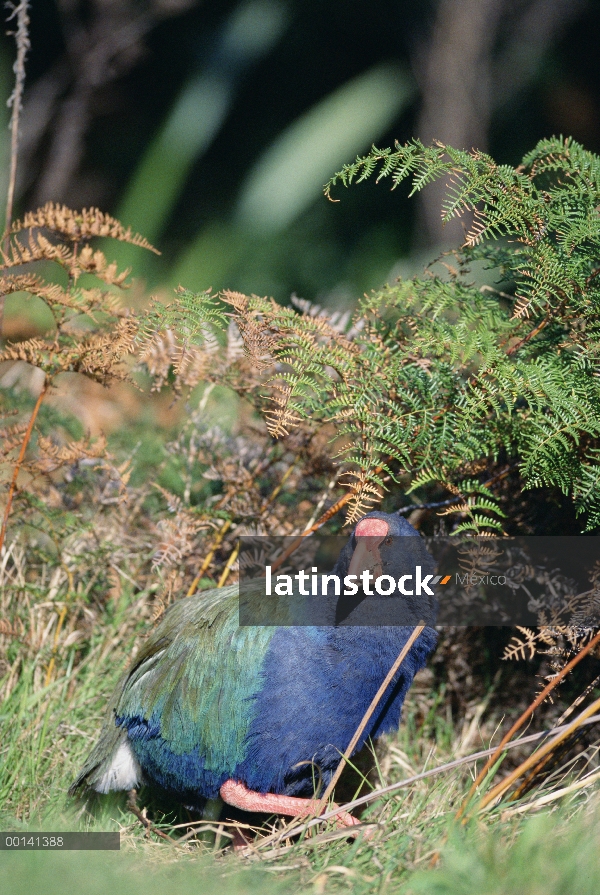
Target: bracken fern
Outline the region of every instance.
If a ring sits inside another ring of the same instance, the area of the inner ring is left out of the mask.
[[[449,183],[442,219],[466,218],[465,245],[440,257],[420,276],[393,284],[362,299],[349,332],[332,325],[326,316],[279,306],[271,300],[224,292],[221,308],[235,321],[257,375],[253,385],[269,400],[265,410],[272,435],[279,436],[307,418],[316,423],[332,422],[345,440],[342,455],[353,471],[354,499],[350,521],[381,495],[387,477],[408,479],[411,488],[442,485],[458,498],[447,512],[459,514],[455,531],[503,531],[502,510],[494,488],[500,463],[519,468],[524,488],[558,488],[570,498],[590,529],[600,524],[600,394],[598,377],[600,284],[600,159],[572,140],[555,138],[540,142],[517,168],[498,164],[482,151],[464,152],[439,144],[427,148],[417,140],[385,150],[374,149],[335,175],[324,190],[329,197],[336,182],[346,185],[374,175],[391,178],[394,187],[410,176],[413,193],[440,177]],[[215,296],[186,294],[186,308],[207,326],[220,323]],[[496,286],[478,285],[471,270],[477,261],[493,272]],[[162,320],[172,320],[176,310],[171,307]]]

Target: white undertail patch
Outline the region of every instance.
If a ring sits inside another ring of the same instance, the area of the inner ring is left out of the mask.
[[[137,787],[141,780],[142,773],[141,768],[131,749],[129,743],[125,740],[119,746],[110,765],[94,787],[99,793],[106,793],[117,790],[129,790]]]

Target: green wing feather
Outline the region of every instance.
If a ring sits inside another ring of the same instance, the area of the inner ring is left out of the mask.
[[[272,627],[239,627],[239,587],[233,586],[212,590],[178,601],[169,609],[156,629],[140,650],[133,665],[121,681],[111,699],[100,738],[70,791],[75,791],[83,784],[94,787],[110,765],[119,746],[127,737],[126,729],[115,726],[115,716],[144,719],[160,718],[161,735],[175,754],[186,753],[198,747],[208,769],[223,768],[224,757],[233,766],[243,759],[244,740],[252,717],[251,696],[260,690],[263,659],[276,628]],[[256,586],[257,598],[264,597],[264,585],[259,581]]]

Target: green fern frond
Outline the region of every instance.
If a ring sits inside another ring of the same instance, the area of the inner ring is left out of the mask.
[[[362,298],[350,330],[343,330],[305,304],[283,308],[270,299],[224,292],[220,297],[179,292],[173,305],[156,307],[148,319],[145,335],[160,328],[173,330],[184,344],[204,343],[208,333],[235,324],[244,343],[246,367],[256,370],[250,382],[227,367],[228,380],[266,414],[271,433],[279,437],[303,421],[331,425],[339,438],[337,461],[347,464],[353,496],[352,517],[380,498],[389,479],[409,482],[408,490],[442,488],[457,497],[444,516],[457,532],[502,532],[504,523],[501,494],[489,472],[501,461],[519,469],[524,487],[557,488],[572,499],[577,512],[586,515],[588,527],[600,524],[600,201],[600,159],[572,140],[555,138],[540,142],[518,168],[500,165],[483,152],[458,150],[439,144],[427,148],[417,140],[389,149],[374,148],[337,172],[324,189],[330,198],[335,184],[349,185],[372,177],[390,180],[393,189],[409,179],[411,195],[443,177],[449,185],[442,211],[445,220],[469,214],[465,246],[434,261],[422,276],[394,284]],[[496,285],[477,286],[470,273],[473,262],[480,262],[495,275]]]

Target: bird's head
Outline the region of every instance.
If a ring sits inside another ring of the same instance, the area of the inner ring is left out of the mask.
[[[393,514],[376,511],[368,514],[359,521],[353,532],[350,545],[352,554],[348,567],[348,574],[360,575],[364,570],[369,570],[376,577],[385,574],[402,573],[402,561],[407,559],[406,554],[414,552],[404,548],[408,545],[396,540],[401,537],[415,537],[420,540],[418,532],[403,518]]]
[[[434,574],[435,564],[423,539],[408,521],[396,514],[373,511],[362,518],[356,525],[348,542],[342,551],[333,571],[342,579],[347,575],[356,575],[359,582],[363,572],[368,571],[375,579],[381,576],[389,576],[397,582],[405,575],[412,575],[414,580],[416,567],[420,565],[421,577]],[[432,618],[435,613],[435,601],[425,593],[402,594],[397,586],[389,595],[374,594],[369,604],[361,607],[361,616],[374,611],[375,617],[381,619],[381,600],[386,604],[391,600],[403,606],[389,604],[391,619],[399,615],[409,618],[415,615],[417,620],[421,617]],[[355,610],[364,599],[363,588],[355,597],[340,599],[336,611],[336,620],[345,619],[351,614],[353,618],[358,617]],[[384,604],[383,610],[384,616],[388,613]],[[408,585],[406,591],[412,590]]]

